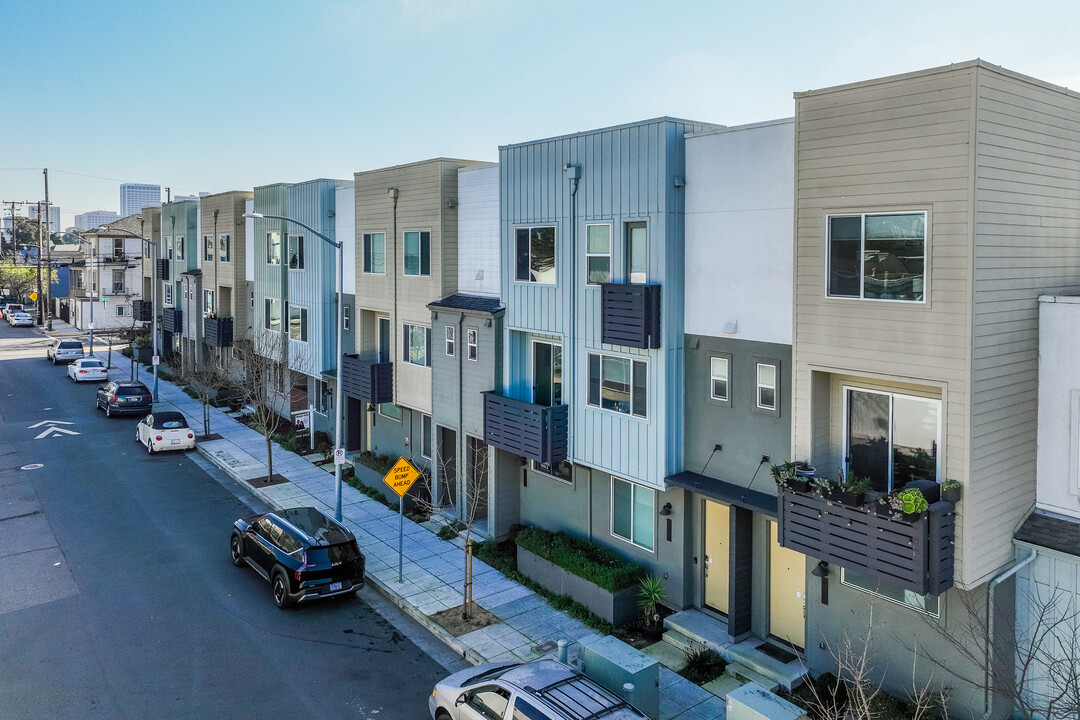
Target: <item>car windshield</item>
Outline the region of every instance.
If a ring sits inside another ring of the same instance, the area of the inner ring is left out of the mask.
[[[142,395],[148,391],[142,387],[119,387],[116,392],[117,395],[122,396],[127,396]]]
[[[82,349],[82,344],[75,342],[62,342],[58,345],[60,349]]]

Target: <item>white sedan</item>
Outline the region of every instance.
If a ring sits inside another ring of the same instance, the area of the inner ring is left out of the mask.
[[[165,450],[189,450],[195,448],[195,440],[193,432],[189,427],[183,414],[178,412],[168,411],[159,411],[145,416],[137,425],[135,438],[138,443],[146,447],[148,453],[153,453]]]
[[[16,312],[9,315],[8,317],[10,325],[14,327],[33,327],[34,323],[34,319],[31,314],[24,312]]]
[[[67,368],[67,375],[75,382],[79,382],[89,380],[107,380],[107,369],[105,363],[100,359],[93,357],[75,359]]]

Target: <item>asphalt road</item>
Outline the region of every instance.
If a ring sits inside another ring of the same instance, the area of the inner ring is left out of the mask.
[[[383,720],[427,717],[427,698],[435,681],[464,663],[369,588],[360,595],[281,612],[272,603],[269,585],[249,569],[234,568],[229,561],[228,536],[233,520],[252,511],[236,496],[240,489],[193,453],[149,456],[134,440],[135,418],[107,418],[94,408],[95,383],[76,386],[67,379],[64,366],[53,367],[43,359],[47,340],[30,329],[12,328],[0,320],[0,715],[4,718],[363,718]]]

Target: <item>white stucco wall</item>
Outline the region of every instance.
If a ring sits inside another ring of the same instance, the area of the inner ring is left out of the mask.
[[[794,158],[794,120],[782,120],[729,128],[687,136],[686,146],[685,333],[786,344],[792,343]]]
[[[499,164],[494,163],[483,165],[466,167],[458,169],[458,287],[460,292],[469,294],[498,297],[500,291],[499,218]]]
[[[353,182],[336,188],[335,193],[335,240],[343,243],[343,293],[347,295],[355,295],[356,287],[356,251],[355,214],[355,190]],[[333,282],[336,286],[336,277]]]
[[[1039,370],[1037,468],[1037,506],[1046,510],[1080,518],[1080,404],[1080,328],[1080,296],[1041,296],[1039,306]]]

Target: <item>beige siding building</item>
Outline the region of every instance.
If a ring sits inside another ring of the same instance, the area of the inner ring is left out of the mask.
[[[247,327],[249,304],[246,278],[245,205],[254,195],[249,191],[231,191],[202,197],[200,201],[201,217],[201,235],[198,248],[202,279],[201,317],[203,322],[210,321],[210,332],[204,332],[205,357],[222,369],[229,369],[232,343],[243,335]]]

